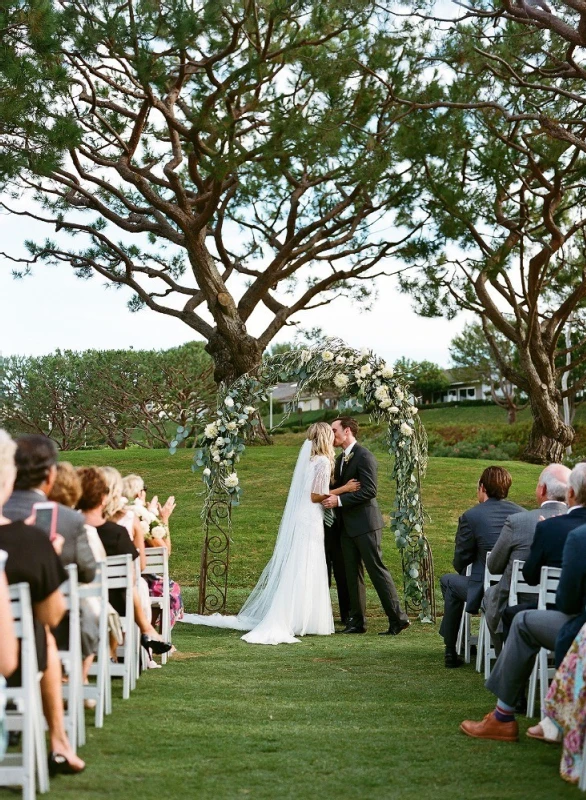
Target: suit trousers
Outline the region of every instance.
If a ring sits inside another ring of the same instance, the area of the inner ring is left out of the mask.
[[[382,561],[381,541],[383,532],[379,529],[353,537],[348,536],[344,528],[342,519],[341,542],[350,597],[350,613],[352,621],[355,625],[363,626],[365,622],[366,608],[366,595],[364,583],[364,567],[367,571],[391,625],[401,624],[409,620],[407,615],[402,609],[397,591],[389,571]]]
[[[511,706],[515,705],[531,674],[537,653],[543,647],[554,651],[557,636],[560,630],[571,617],[561,612],[553,610],[524,610],[515,616],[507,639],[485,686],[499,699]]]
[[[332,586],[332,574],[335,581],[341,621],[345,622],[349,619],[350,613],[350,598],[340,537],[341,538],[339,521],[335,520],[334,524],[330,527],[324,526],[324,542],[329,585]]]
[[[440,585],[444,601],[444,615],[440,626],[439,633],[444,639],[445,647],[451,650],[455,649],[464,607],[467,597],[469,577],[454,573],[449,573],[441,576]]]

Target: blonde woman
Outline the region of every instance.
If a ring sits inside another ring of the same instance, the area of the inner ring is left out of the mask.
[[[272,556],[251,594],[237,616],[232,617],[191,615],[184,615],[184,622],[249,631],[242,638],[249,643],[266,644],[294,643],[300,641],[296,637],[308,634],[327,635],[334,633],[334,627],[324,547],[324,510],[320,502],[331,493],[330,484],[335,457],[332,430],[327,423],[319,422],[310,426],[298,458]],[[359,483],[353,480],[333,491],[336,495],[359,490]]]

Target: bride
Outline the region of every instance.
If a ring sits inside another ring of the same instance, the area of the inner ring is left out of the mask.
[[[324,547],[324,510],[320,502],[328,495],[357,491],[360,485],[355,479],[334,490],[329,489],[334,463],[333,432],[327,423],[319,422],[310,426],[298,458],[272,556],[262,573],[258,582],[237,616],[210,615],[184,615],[183,622],[248,631],[242,638],[249,643],[266,644],[294,643],[300,640],[294,637],[308,634],[327,635],[334,633],[334,627]]]

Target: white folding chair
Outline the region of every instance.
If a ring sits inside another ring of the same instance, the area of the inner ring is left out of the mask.
[[[162,578],[163,586],[163,593],[161,597],[150,597],[151,608],[156,608],[160,609],[161,617],[161,633],[162,637],[165,642],[171,642],[171,622],[170,601],[169,580],[168,549],[164,547],[146,548],[145,552],[146,558],[146,566],[141,574],[156,574]],[[168,653],[164,653],[161,657],[161,663],[166,665],[168,658]]]
[[[83,709],[81,636],[80,629],[80,604],[77,567],[74,563],[66,566],[68,578],[60,587],[62,593],[65,599],[66,607],[69,617],[69,639],[67,649],[59,649],[59,655],[63,666],[68,676],[68,682],[63,685],[63,697],[67,702],[67,706],[64,716],[65,726],[72,749],[76,751],[81,738],[85,742],[85,721]]]
[[[555,673],[555,668],[553,664],[553,653],[545,648],[541,648],[537,656],[536,663],[530,679],[529,688],[527,717],[533,717],[537,681],[539,682],[540,698],[540,710],[543,709],[549,684]],[[557,588],[561,572],[560,568],[543,566],[541,570],[541,578],[539,587],[538,610],[546,610],[548,605],[555,605]]]
[[[23,800],[35,800],[37,780],[39,793],[49,792],[49,780],[45,734],[45,728],[39,682],[41,677],[38,668],[29,585],[25,582],[9,586],[12,614],[14,621],[16,634],[20,641],[20,650],[21,685],[17,687],[6,687],[6,699],[16,705],[16,711],[7,711],[6,720],[8,730],[22,732],[22,747],[20,753],[8,753],[0,763],[0,786],[21,786]]]
[[[124,632],[124,643],[117,648],[117,656],[123,659],[123,663],[111,663],[110,668],[110,674],[114,677],[123,677],[123,699],[129,699],[130,691],[135,688],[136,683],[135,666],[135,626],[133,596],[133,575],[132,556],[128,554],[118,556],[109,556],[106,561],[108,589],[124,589],[126,594],[125,613],[120,618],[122,628]]]
[[[477,671],[481,671],[482,658],[484,662],[484,671],[485,681],[490,676],[491,668],[491,662],[496,659],[496,652],[492,643],[484,613],[481,610],[481,618],[479,635],[478,640],[478,652],[476,666]],[[494,574],[490,572],[487,564],[485,564],[484,583],[484,592],[488,589],[499,582],[502,576],[501,574]],[[490,555],[490,551],[486,556],[487,562]]]
[[[464,660],[466,664],[470,663],[471,657],[471,647],[476,644],[478,652],[478,636],[471,636],[471,619],[473,615],[467,612],[464,607],[457,640],[456,649],[459,655],[464,654]],[[472,564],[469,564],[466,569],[466,577],[471,576]]]
[[[539,585],[535,586],[528,584],[523,577],[522,570],[525,562],[516,559],[513,563],[508,603],[509,606],[517,606],[520,602],[520,595],[533,595],[538,599],[540,591]],[[527,703],[527,718],[532,717],[534,708],[537,665],[535,665],[530,679]]]
[[[107,567],[105,562],[97,562],[95,578],[90,584],[79,584],[79,590],[80,600],[94,598],[98,600],[100,609],[98,649],[89,674],[96,678],[96,684],[83,685],[83,698],[96,700],[95,719],[95,728],[103,728],[104,715],[111,712],[111,684],[109,638],[108,621],[108,600]],[[82,742],[80,729],[80,745],[85,744],[85,727],[84,725]]]

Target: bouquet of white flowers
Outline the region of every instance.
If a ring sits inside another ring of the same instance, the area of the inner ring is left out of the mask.
[[[165,539],[168,535],[168,526],[160,519],[158,515],[148,508],[137,498],[133,501],[128,503],[126,508],[132,511],[137,517],[144,535],[145,540],[155,539]]]

